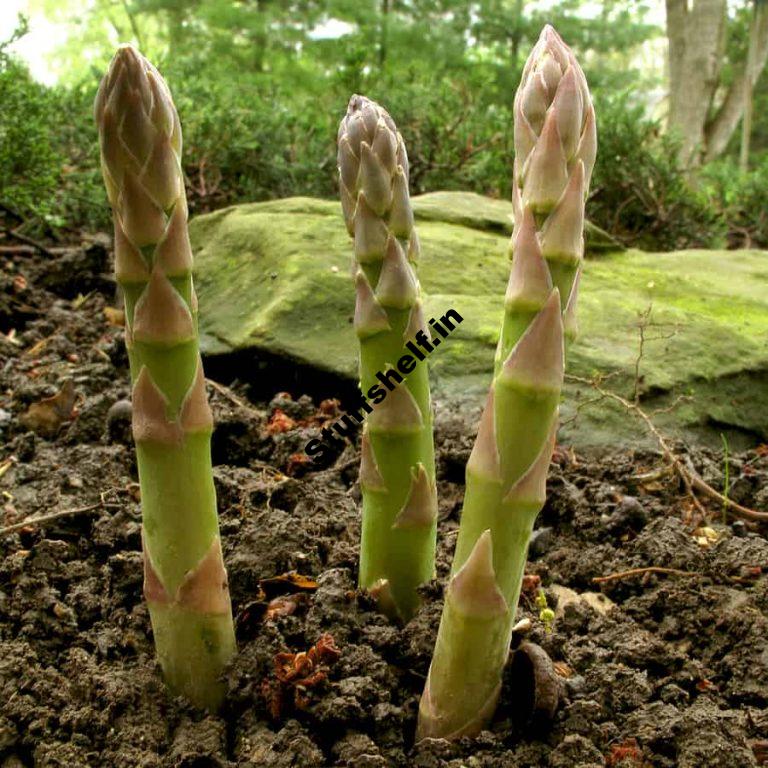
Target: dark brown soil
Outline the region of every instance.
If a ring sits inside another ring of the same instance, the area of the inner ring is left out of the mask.
[[[657,455],[632,450],[596,459],[559,448],[527,572],[538,576],[558,619],[547,633],[529,591],[519,611],[534,622],[529,638],[544,647],[556,663],[565,695],[554,720],[527,726],[513,721],[510,692],[505,689],[494,726],[474,741],[413,743],[417,704],[432,650],[463,490],[463,473],[476,416],[438,406],[437,433],[441,506],[438,579],[424,589],[424,608],[407,626],[398,627],[373,611],[369,599],[355,591],[359,505],[355,447],[350,445],[328,467],[317,469],[302,462],[301,449],[324,416],[302,392],[319,395],[312,381],[269,404],[248,403],[249,384],[209,388],[217,423],[213,448],[223,538],[238,626],[239,654],[229,674],[229,694],[221,716],[203,715],[166,694],[154,660],[148,617],[141,595],[140,514],[129,418],[127,372],[121,327],[110,325],[103,309],[115,303],[107,250],[98,244],[50,259],[0,255],[0,491],[4,508],[0,527],[57,510],[88,509],[42,525],[31,524],[0,537],[0,764],[1,768],[206,766],[353,766],[363,768],[451,766],[737,768],[760,765],[768,747],[768,544],[761,532],[735,522],[720,523],[722,510],[711,507],[710,533],[695,530],[689,501],[667,473]],[[275,653],[305,651],[330,632],[341,655],[322,670],[328,676],[298,692],[280,689],[273,675]],[[730,459],[731,496],[743,503],[764,509],[768,500],[768,457],[759,450]],[[60,397],[44,424],[27,413],[29,405],[58,392],[66,380],[74,382],[76,415]],[[674,568],[692,575],[631,576],[597,586],[592,578],[648,566]],[[711,483],[721,486],[722,456],[694,451],[690,459]],[[270,375],[254,365],[234,373],[244,382]],[[285,580],[261,582],[293,570],[318,584]]]

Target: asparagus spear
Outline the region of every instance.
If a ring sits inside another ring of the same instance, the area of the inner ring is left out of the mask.
[[[225,695],[220,673],[236,651],[227,581],[219,535],[210,453],[212,422],[198,347],[197,304],[192,281],[192,254],[187,231],[187,206],[180,162],[181,136],[179,120],[169,89],[157,70],[130,45],[119,47],[102,82],[95,101],[95,117],[99,132],[103,176],[114,218],[116,276],[126,299],[126,337],[133,388],[133,433],[137,453],[143,516],[144,593],[149,609],[158,657],[169,688],[198,706],[215,709]]]
[[[514,104],[515,151],[514,186],[515,225],[511,243],[512,267],[505,300],[505,313],[497,352],[494,377],[466,472],[466,490],[459,534],[433,659],[420,705],[418,737],[456,738],[476,734],[491,721],[498,698],[534,520],[544,503],[548,469],[556,435],[558,406],[564,370],[564,340],[575,335],[575,305],[583,252],[584,201],[596,151],[594,111],[584,75],[575,58],[552,27],[546,25],[526,64]]]
[[[356,301],[355,326],[360,345],[360,374],[362,390],[376,405],[365,404],[370,414],[363,432],[360,477],[363,499],[363,520],[359,583],[378,597],[381,609],[390,614],[408,620],[418,605],[417,586],[433,578],[437,509],[431,410],[427,367],[416,364],[403,345],[418,334],[429,337],[421,307],[419,284],[413,267],[420,252],[408,191],[408,162],[404,142],[388,112],[364,96],[353,95],[338,131],[338,154],[341,200],[346,227],[354,240]]]

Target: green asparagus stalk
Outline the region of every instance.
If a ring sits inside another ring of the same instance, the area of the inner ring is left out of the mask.
[[[235,652],[232,616],[219,532],[211,463],[210,442],[213,424],[205,390],[205,380],[198,347],[197,303],[192,280],[192,255],[187,229],[187,205],[180,161],[181,135],[179,119],[169,89],[157,70],[130,45],[120,46],[100,86],[95,103],[95,117],[99,132],[103,175],[114,219],[116,277],[125,297],[127,344],[133,388],[133,434],[137,453],[143,517],[144,593],[149,609],[158,657],[169,688],[199,706],[215,710],[221,702],[225,691],[220,674]]]
[[[505,301],[505,311],[495,364],[494,377],[466,472],[466,491],[458,539],[435,650],[419,711],[418,737],[454,738],[476,735],[492,718],[499,696],[533,523],[545,500],[546,479],[556,436],[558,408],[564,369],[564,341],[576,333],[575,305],[583,255],[584,200],[596,152],[595,116],[584,75],[574,56],[552,27],[546,26],[527,62],[514,103],[515,154],[515,225],[511,243],[512,266]]]
[[[417,586],[433,578],[437,511],[430,397],[427,367],[415,364],[404,344],[418,335],[428,343],[429,335],[422,313],[419,285],[414,268],[420,250],[408,192],[408,162],[404,142],[388,112],[365,97],[354,95],[339,129],[338,148],[341,202],[347,229],[354,240],[356,301],[354,326],[360,343],[360,375],[362,392],[375,402],[363,431],[360,479],[363,500],[359,585],[377,596],[382,611],[407,620],[418,606]],[[384,372],[387,382],[376,376]]]

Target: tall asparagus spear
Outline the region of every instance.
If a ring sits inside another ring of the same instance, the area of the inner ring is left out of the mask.
[[[103,175],[114,218],[116,276],[126,299],[126,337],[133,387],[133,433],[136,446],[143,510],[144,594],[148,604],[158,656],[169,687],[198,706],[216,709],[224,695],[221,672],[236,650],[227,582],[220,541],[210,454],[212,423],[198,347],[197,304],[192,281],[192,254],[187,231],[187,206],[180,162],[181,136],[179,119],[168,87],[156,69],[131,46],[120,46],[100,86],[95,103],[95,117],[99,131]]]
[[[595,114],[584,75],[574,56],[552,27],[546,25],[525,66],[514,104],[515,158],[515,225],[511,244],[512,266],[505,301],[505,313],[496,359],[495,374],[466,473],[466,492],[455,555],[433,659],[420,705],[418,737],[454,738],[478,733],[491,720],[498,698],[534,520],[544,503],[546,480],[555,437],[564,363],[564,338],[575,335],[575,305],[583,251],[584,200],[596,152]]]
[[[356,300],[355,328],[360,344],[360,373],[362,390],[375,404],[363,432],[360,477],[363,499],[363,521],[359,584],[378,596],[382,610],[407,620],[418,605],[416,586],[433,578],[437,509],[431,410],[427,367],[417,364],[404,345],[418,333],[429,338],[421,307],[419,284],[413,267],[420,251],[408,192],[408,162],[404,142],[388,112],[363,96],[353,95],[338,133],[338,158],[342,207],[347,229],[354,239]]]

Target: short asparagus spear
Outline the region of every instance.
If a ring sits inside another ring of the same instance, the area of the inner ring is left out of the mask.
[[[338,131],[338,158],[342,207],[347,229],[354,240],[356,300],[354,325],[360,344],[360,372],[362,392],[374,402],[363,433],[360,477],[363,499],[363,519],[359,584],[378,596],[381,609],[390,614],[407,620],[418,606],[417,586],[433,578],[437,510],[431,409],[427,367],[418,364],[403,345],[419,333],[429,338],[421,307],[419,284],[413,267],[420,251],[408,192],[408,162],[404,142],[388,112],[365,97],[354,95]],[[411,371],[400,384],[400,371]],[[379,371],[385,375],[386,382],[376,377]]]
[[[158,71],[131,46],[121,46],[99,88],[95,104],[95,116],[99,132],[103,175],[114,218],[116,276],[125,296],[127,345],[133,386],[133,433],[137,452],[143,516],[144,593],[149,608],[157,652],[166,681],[174,693],[185,695],[194,705],[215,709],[225,694],[220,675],[235,651],[232,615],[219,535],[210,453],[212,422],[198,348],[197,305],[192,280],[192,256],[187,230],[187,206],[180,162],[181,138],[179,119],[168,88]]]
[[[493,381],[466,471],[466,492],[453,566],[432,663],[420,706],[418,736],[450,738],[476,734],[490,721],[497,703],[534,520],[545,501],[546,479],[556,434],[558,405],[564,370],[564,339],[575,334],[575,304],[583,250],[584,199],[596,152],[594,111],[584,76],[573,55],[554,30],[547,25],[527,62],[515,100],[515,226],[511,242],[512,265]]]

